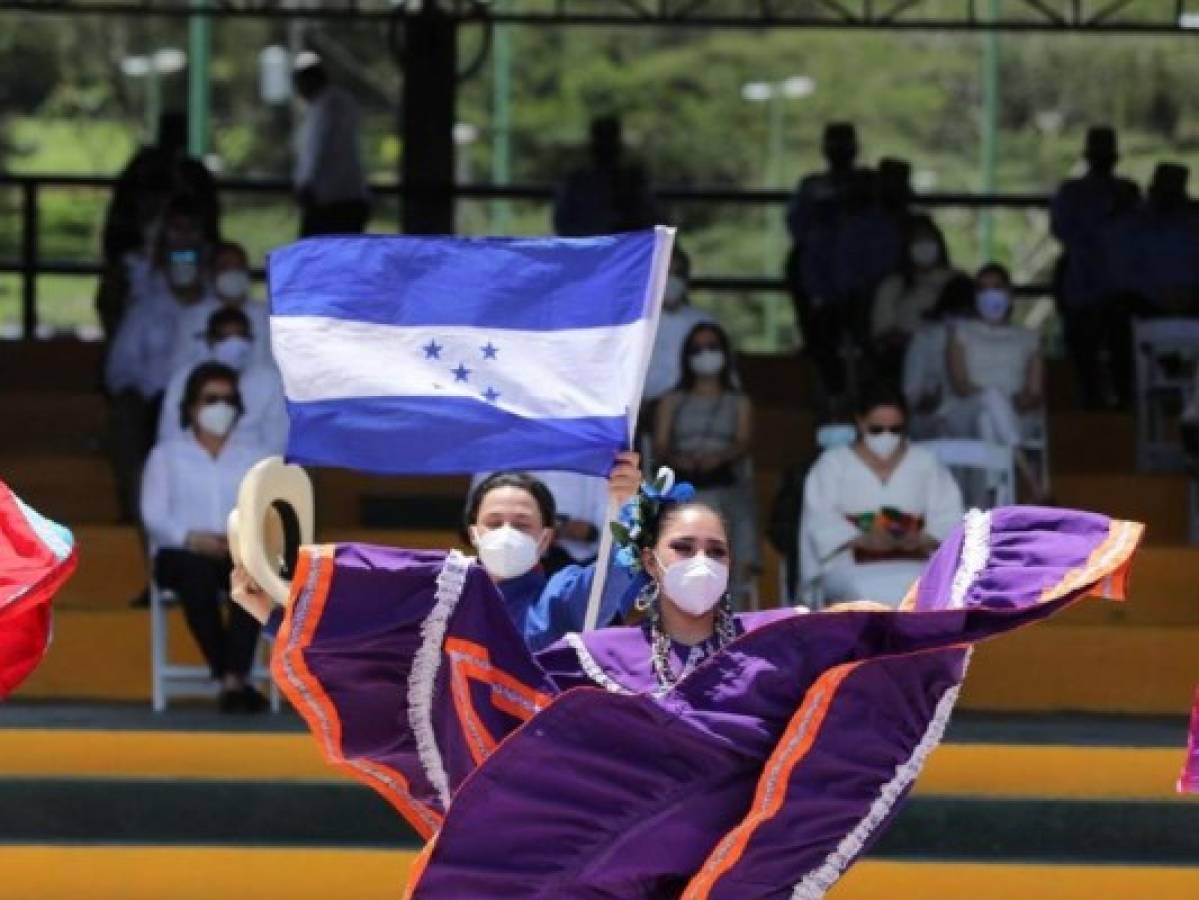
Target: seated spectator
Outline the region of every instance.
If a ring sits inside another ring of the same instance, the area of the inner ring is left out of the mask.
[[[921,571],[925,561],[963,516],[962,496],[951,474],[929,451],[911,443],[906,436],[907,410],[900,392],[882,385],[866,389],[858,404],[856,442],[824,451],[805,481],[800,553],[803,597],[810,603],[827,604],[866,599],[897,607]]]
[[[171,375],[172,345],[182,311],[203,301],[205,286],[205,250],[196,216],[186,202],[176,201],[168,208],[155,254],[156,268],[147,281],[147,293],[135,299],[118,328],[105,361],[105,385],[110,398],[111,449],[123,519],[137,521],[137,491],[142,465],[156,435],[162,395]]]
[[[220,709],[225,712],[260,712],[266,705],[265,698],[248,683],[259,633],[259,623],[237,606],[230,603],[226,620],[221,608],[233,568],[226,535],[226,519],[235,505],[240,484],[247,470],[268,453],[254,444],[231,438],[243,408],[235,371],[219,363],[205,363],[190,373],[179,408],[167,411],[189,430],[186,438],[156,444],[146,464],[140,506],[144,525],[150,537],[155,580],[161,587],[172,590],[180,599],[190,631],[205,657],[214,680],[220,683]]]
[[[670,271],[665,290],[663,304],[647,374],[643,396],[645,402],[658,400],[677,385],[681,376],[680,361],[685,340],[695,326],[702,323],[716,323],[714,316],[691,305],[689,295],[691,260],[684,250],[676,245],[670,264]]]
[[[931,219],[921,218],[913,221],[908,231],[905,251],[901,259],[899,271],[884,278],[875,294],[871,314],[871,338],[880,369],[890,375],[898,372],[907,346],[928,313],[937,303],[944,288],[957,273],[951,268],[943,236]]]
[[[546,470],[526,473],[544,485],[553,496],[555,512],[554,540],[540,560],[545,575],[550,576],[570,565],[588,565],[596,561],[600,536],[608,521],[608,483],[606,479],[569,471]],[[490,476],[486,474],[477,474],[472,480],[471,495]]]
[[[185,310],[179,319],[172,351],[172,371],[189,368],[208,357],[208,324],[213,313],[222,308],[232,308],[243,312],[248,319],[252,344],[250,358],[255,363],[273,364],[269,342],[269,310],[266,303],[253,300],[250,294],[251,286],[248,257],[241,245],[229,241],[217,246],[213,254],[211,270],[213,294]]]
[[[275,366],[261,362],[253,358],[253,332],[248,318],[242,309],[226,305],[211,313],[205,333],[206,360],[223,364],[238,373],[240,396],[244,407],[237,424],[237,436],[263,449],[269,454],[283,454],[286,448],[289,423],[281,378]],[[191,428],[168,412],[178,408],[195,365],[176,370],[164,394],[163,407],[169,414],[160,416],[157,437],[158,442],[187,438]]]
[[[948,431],[940,414],[943,406],[952,393],[947,369],[948,335],[955,321],[973,316],[976,303],[975,279],[958,273],[944,286],[934,307],[925,314],[905,350],[902,375],[902,388],[909,410],[908,435],[915,440],[944,436]]]
[[[571,172],[557,193],[553,213],[553,223],[556,234],[567,236],[582,236],[608,234],[648,228],[658,224],[659,216],[647,173],[641,164],[628,161],[624,153],[621,122],[617,116],[602,116],[592,120],[590,128],[590,165]]]
[[[955,322],[949,339],[947,361],[949,381],[953,391],[940,411],[949,435],[987,439],[1013,448],[1016,467],[1037,502],[1047,499],[1039,474],[1019,447],[1026,432],[1043,413],[1043,365],[1037,333],[1010,323],[1013,309],[1010,277],[1005,267],[992,263],[981,268],[976,277],[976,318]]]
[[[676,388],[661,399],[656,410],[654,434],[654,454],[656,462],[673,467],[678,480],[693,483],[699,499],[721,512],[729,527],[734,559],[738,567],[731,580],[735,594],[744,591],[760,566],[754,491],[749,455],[752,438],[752,408],[748,397],[738,389],[733,372],[733,358],[729,337],[719,325],[707,323],[694,326],[686,337],[680,357],[681,376]]]

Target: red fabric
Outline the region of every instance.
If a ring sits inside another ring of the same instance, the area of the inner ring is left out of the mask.
[[[0,481],[0,700],[4,699],[22,682],[41,660],[48,646],[51,626],[51,598],[73,571],[77,562],[77,553],[74,549],[61,561],[42,540],[30,524],[11,491]]]

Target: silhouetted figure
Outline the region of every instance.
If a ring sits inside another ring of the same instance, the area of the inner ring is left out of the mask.
[[[557,235],[580,236],[616,233],[643,229],[658,224],[659,216],[647,173],[641,164],[625,159],[620,118],[613,116],[603,116],[593,120],[590,127],[590,164],[570,173],[558,191],[553,212],[553,225]]]
[[[358,105],[349,92],[331,82],[321,58],[310,50],[298,53],[294,65],[294,87],[306,104],[304,118],[296,135],[294,187],[301,210],[300,237],[328,234],[363,233],[369,218],[368,191],[361,158]]]
[[[1120,326],[1108,241],[1111,232],[1134,216],[1141,197],[1137,184],[1114,173],[1119,157],[1116,132],[1111,127],[1099,126],[1088,129],[1084,151],[1088,171],[1083,176],[1065,181],[1058,190],[1051,205],[1051,231],[1064,248],[1058,293],[1058,309],[1063,322],[1065,342],[1076,369],[1078,394],[1084,406],[1093,407],[1103,401],[1108,377],[1100,356],[1106,350],[1115,369],[1121,368],[1120,360],[1127,357],[1127,329]],[[1114,383],[1123,380],[1115,371],[1109,375]]]

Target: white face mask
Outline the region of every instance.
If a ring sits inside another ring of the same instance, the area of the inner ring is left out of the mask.
[[[537,540],[505,523],[498,529],[484,530],[477,526],[472,526],[473,538],[483,566],[492,577],[499,579],[507,579],[527,574],[538,562],[540,553]]]
[[[690,355],[689,359],[692,370],[696,375],[705,376],[712,376],[717,375],[724,369],[725,361],[724,352],[714,349],[706,349]]]
[[[728,585],[729,571],[727,566],[702,554],[675,562],[664,568],[661,583],[663,593],[681,610],[693,616],[700,616],[711,610],[719,601],[724,594]]]
[[[976,307],[979,314],[985,321],[994,324],[1002,323],[1006,318],[1011,305],[1011,298],[1007,291],[1000,289],[986,289],[979,292],[976,297]]]
[[[678,275],[670,274],[667,280],[664,293],[664,303],[669,308],[674,308],[681,304],[686,293],[687,283],[685,279]]]
[[[215,290],[221,298],[229,300],[239,300],[244,298],[248,291],[250,283],[249,275],[245,270],[235,269],[220,272],[216,277],[214,284]]]
[[[940,251],[939,246],[935,241],[921,240],[913,243],[910,248],[910,257],[913,263],[920,267],[931,267],[940,260]]]
[[[244,337],[234,335],[221,339],[211,346],[211,354],[213,359],[239,372],[243,369],[248,359],[252,346],[251,341]]]
[[[892,432],[882,432],[875,434],[867,433],[864,437],[864,443],[868,450],[876,457],[883,460],[889,459],[897,450],[902,440],[902,436]]]
[[[238,415],[237,409],[231,404],[224,402],[216,402],[201,407],[196,417],[197,424],[201,430],[215,437],[224,437],[229,433]]]

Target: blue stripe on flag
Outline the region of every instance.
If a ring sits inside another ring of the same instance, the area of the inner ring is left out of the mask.
[[[305,239],[271,253],[268,264],[271,311],[274,316],[322,316],[394,326],[467,325],[505,329],[553,330],[627,324],[649,315],[646,302],[655,242],[653,230],[590,238],[489,238],[364,236]]]
[[[383,474],[394,473],[462,474],[479,472],[485,467],[495,470],[560,469],[607,477],[615,453],[628,447],[628,420],[625,416],[527,420],[487,403],[464,398],[375,397],[287,403],[291,423],[287,460],[304,465],[330,465]],[[407,441],[397,435],[412,436]]]

